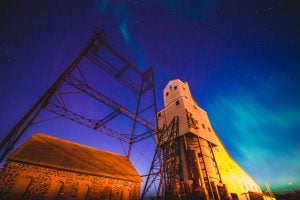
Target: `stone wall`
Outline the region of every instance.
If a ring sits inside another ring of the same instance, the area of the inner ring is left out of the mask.
[[[140,183],[137,183],[123,180],[119,180],[80,173],[66,171],[44,167],[9,161],[3,166],[0,172],[0,197],[7,199],[16,198],[21,196],[24,199],[49,199],[53,198],[58,199],[110,199],[116,200],[121,199],[139,199],[140,187]]]

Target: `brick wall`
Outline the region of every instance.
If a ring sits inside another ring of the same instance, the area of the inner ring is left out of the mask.
[[[56,199],[80,199],[78,198],[87,199],[139,199],[140,187],[140,183],[137,183],[123,180],[119,180],[108,178],[60,170],[38,166],[9,161],[3,166],[0,172],[0,197],[10,199],[13,191],[17,194],[16,185],[19,184],[23,185],[28,185],[26,192],[22,195],[23,199],[45,199],[48,194],[49,196],[49,190],[56,190],[52,188],[59,187],[58,194],[56,195]],[[30,180],[30,183],[25,181],[21,182],[18,180]],[[60,187],[57,184],[62,186]]]

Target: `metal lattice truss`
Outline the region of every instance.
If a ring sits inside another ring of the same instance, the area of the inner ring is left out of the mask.
[[[156,114],[156,102],[155,97],[153,72],[151,68],[143,72],[134,66],[116,50],[109,45],[106,41],[106,37],[102,31],[96,31],[85,48],[43,95],[25,115],[5,137],[0,144],[1,162],[5,157],[11,151],[16,143],[24,133],[34,122],[36,118],[42,110],[49,111],[60,117],[63,117],[73,121],[124,142],[129,144],[128,157],[130,156],[131,148],[133,144],[155,135],[155,127],[154,122],[142,116],[145,111],[153,110],[151,118]],[[134,109],[126,107],[112,98],[105,95],[90,84],[82,72],[83,66],[92,65],[101,70],[131,91],[137,98]],[[113,110],[101,119],[92,119],[71,109],[65,102],[65,97],[72,93],[82,94]],[[128,119],[132,121],[132,127],[130,133],[124,133],[107,126],[107,123],[121,115],[125,116]],[[152,98],[149,105],[142,107],[141,103],[143,95],[149,93]],[[143,132],[138,132],[137,126],[142,126],[146,130]],[[72,92],[64,90],[64,88],[72,88]],[[109,52],[110,56],[106,56],[103,52]]]
[[[163,199],[173,199],[179,196],[180,186],[175,184],[181,182],[183,177],[183,172],[181,167],[180,146],[179,127],[179,117],[177,116],[167,125],[165,124],[162,130],[159,130],[157,136],[157,146],[150,170],[149,171],[149,175],[145,184],[141,199],[145,198],[149,192],[149,190],[155,188],[156,192],[155,196],[159,199],[163,196]]]

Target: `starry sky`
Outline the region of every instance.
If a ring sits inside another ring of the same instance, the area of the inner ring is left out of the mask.
[[[82,49],[96,28],[104,28],[110,44],[118,50],[143,71],[152,66],[155,74],[158,109],[163,109],[162,91],[169,80],[178,78],[189,83],[192,94],[201,107],[206,110],[214,128],[233,158],[262,186],[266,180],[273,190],[289,189],[288,182],[292,181],[295,187],[300,186],[300,65],[300,3],[295,0],[208,0],[190,1],[176,0],[152,1],[148,0],[140,1],[97,0],[83,1],[74,0],[56,1],[37,1],[3,0],[0,7],[0,111],[0,133],[2,138],[26,112]],[[97,147],[105,146],[104,138],[101,143],[93,134],[82,135],[67,127],[59,127],[61,131],[56,132],[58,137]],[[47,130],[55,132],[53,124]],[[74,132],[74,135],[62,134],[65,132]],[[42,131],[37,126],[34,131]]]

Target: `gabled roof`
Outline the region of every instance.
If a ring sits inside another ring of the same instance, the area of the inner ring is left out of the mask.
[[[7,160],[42,166],[54,168],[63,170],[89,174],[92,175],[101,176],[137,182],[142,182],[141,178],[131,163],[129,159],[125,156],[93,148],[57,138],[47,135],[41,133],[37,133],[32,136],[9,156]]]

